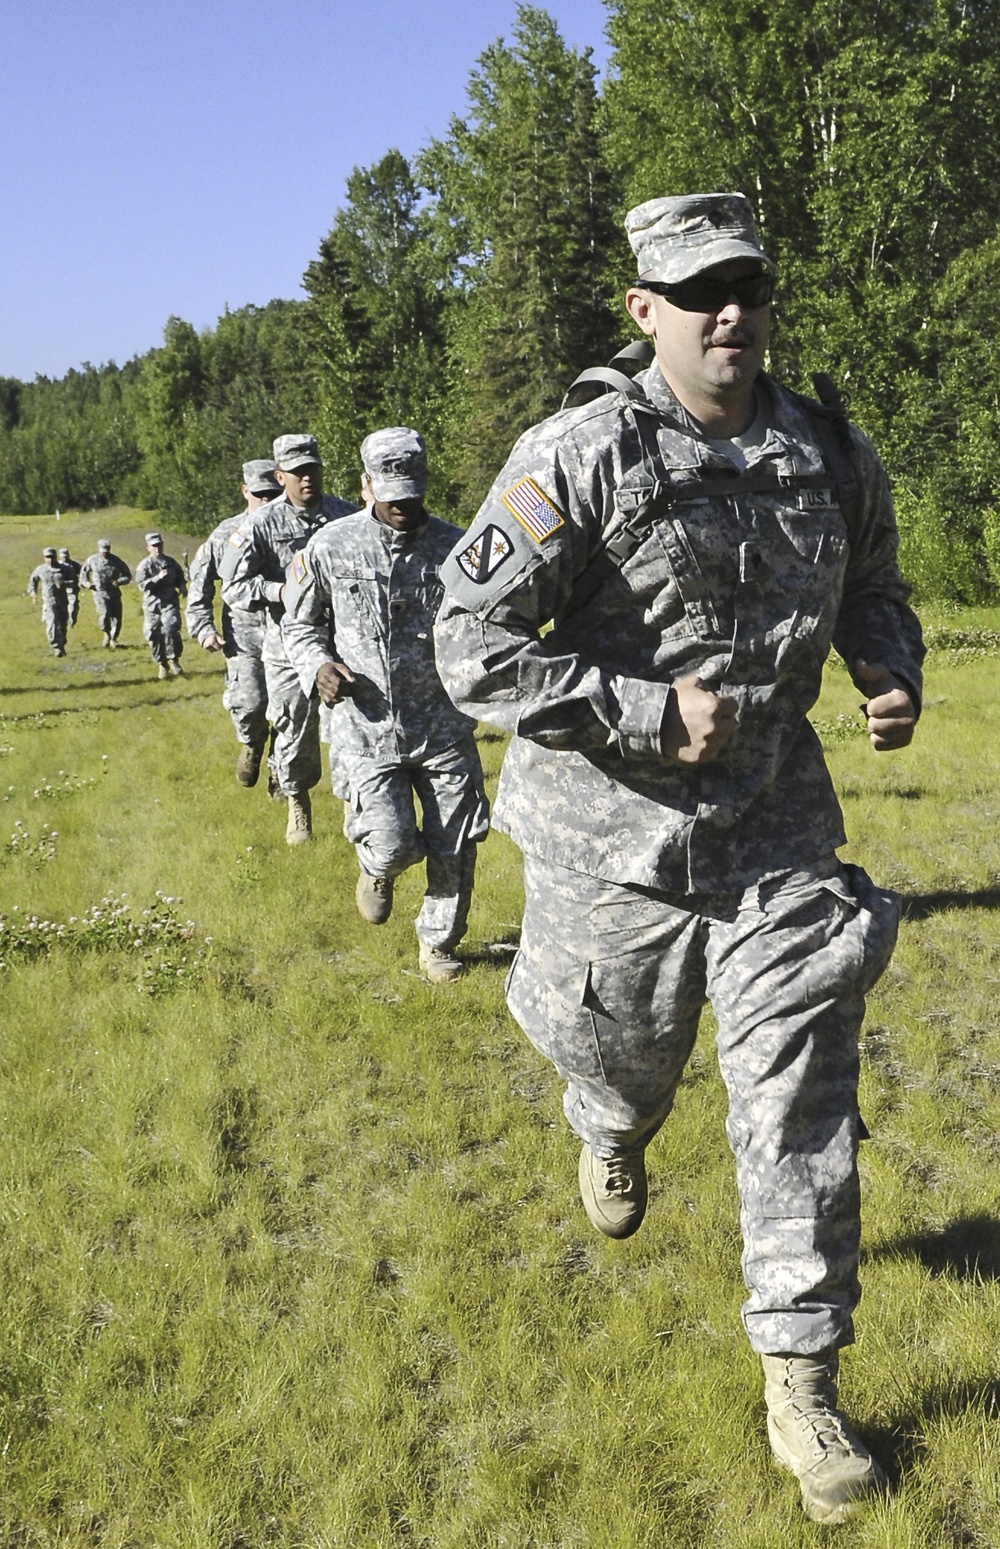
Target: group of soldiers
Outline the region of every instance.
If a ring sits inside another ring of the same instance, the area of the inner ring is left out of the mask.
[[[647,1209],[646,1152],[670,1112],[706,1000],[714,1008],[743,1229],[744,1328],[763,1365],[768,1440],[776,1462],[798,1478],[804,1510],[816,1522],[840,1523],[886,1486],[880,1467],[838,1406],[838,1351],[853,1340],[860,1244],[858,1041],[866,994],[887,966],[898,925],[898,900],[836,857],[846,831],[810,712],[832,644],[850,671],[876,753],[906,747],[920,715],[922,638],[896,563],[897,536],[887,478],[875,450],[842,413],[787,390],[764,371],[775,269],[741,193],[653,198],[629,212],[625,224],[639,272],[624,301],[654,355],[649,367],[588,403],[565,408],[522,435],[468,532],[428,515],[426,446],[408,426],[376,431],[360,445],[363,507],[324,493],[322,460],[312,435],[279,435],[272,459],[243,466],[246,509],[214,530],[192,563],[186,624],[203,649],[227,655],[226,702],[241,744],[236,779],[254,787],[266,753],[271,794],[286,801],[289,845],[312,838],[311,791],[321,778],[320,741],[329,743],[331,778],[359,864],[356,907],[373,926],[390,918],[395,877],[424,858],[428,883],[416,925],[422,971],[434,982],[457,977],[478,846],[489,818],[473,731],[477,719],[509,733],[495,821],[523,850],[526,904],[521,940],[506,986],[511,1013],[565,1083],[564,1113],[580,1141],[579,1192],[591,1225],[614,1240],[639,1230]],[[155,533],[136,579],[161,600],[178,588]],[[32,585],[61,598],[63,648],[69,577],[51,552]],[[179,640],[166,631],[163,662],[178,664]],[[225,604],[219,629],[212,613],[216,585]]]
[[[92,591],[103,648],[117,649],[123,616],[121,589],[133,580],[132,570],[120,556],[112,552],[110,539],[100,538],[97,551],[81,564],[71,558],[69,548],[44,547],[42,563],[30,575],[27,591],[35,605],[41,594],[43,626],[54,656],[66,655],[68,630],[77,623],[81,589]],[[146,534],[147,555],[136,568],[135,581],[142,595],[145,636],[160,678],[181,674],[180,659],[182,648],[179,596],[186,590],[186,576],[181,564],[163,552],[163,536],[155,531]]]

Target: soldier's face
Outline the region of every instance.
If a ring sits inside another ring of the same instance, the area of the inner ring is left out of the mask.
[[[412,497],[389,502],[373,501],[374,512],[378,520],[398,532],[412,531],[421,526],[426,519],[422,497]]]
[[[307,508],[315,504],[321,499],[323,491],[322,467],[318,464],[303,464],[293,470],[278,469],[275,476],[283,486],[288,497],[293,505]]]
[[[147,544],[147,550],[149,554],[154,557],[162,556],[163,548],[162,544]]]
[[[763,367],[770,329],[770,305],[746,310],[732,293],[723,305],[710,312],[687,310],[654,293],[638,288],[629,291],[625,302],[636,323],[655,340],[656,355],[665,379],[684,405],[691,408],[704,397],[724,399],[747,393]],[[733,280],[759,272],[760,266],[750,259],[729,261],[705,271],[714,277]]]
[[[264,494],[251,491],[247,485],[243,483],[242,488],[242,492],[247,504],[247,509],[252,512],[275,498],[275,494]]]

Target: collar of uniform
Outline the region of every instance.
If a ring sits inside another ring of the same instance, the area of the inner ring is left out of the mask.
[[[748,471],[766,462],[775,464],[775,471],[784,474],[821,471],[824,465],[815,440],[815,434],[802,407],[766,373],[762,372],[756,382],[757,391],[765,398],[768,417],[768,431],[748,462]],[[723,466],[727,460],[709,445],[704,433],[688,414],[665,381],[658,363],[654,361],[647,369],[637,375],[636,379],[650,403],[676,424],[699,445],[702,461]]]

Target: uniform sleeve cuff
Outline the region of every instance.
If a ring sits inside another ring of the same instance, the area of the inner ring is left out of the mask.
[[[619,679],[619,700],[620,716],[618,730],[620,742],[631,751],[662,755],[662,729],[671,690],[670,685],[637,679]]]

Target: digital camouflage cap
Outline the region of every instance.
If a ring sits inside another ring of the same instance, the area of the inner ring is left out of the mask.
[[[391,427],[372,433],[361,444],[361,458],[376,500],[383,501],[422,498],[426,490],[428,481],[426,447],[422,436],[416,431],[407,427]]]
[[[242,466],[243,482],[253,495],[281,495],[282,487],[275,477],[275,461],[268,459],[257,459],[245,462]]]
[[[316,438],[307,434],[289,433],[278,437],[273,443],[273,452],[276,465],[279,470],[291,472],[302,466],[311,465],[323,466]]]
[[[639,275],[674,284],[716,265],[734,259],[751,258],[773,271],[776,266],[762,247],[751,205],[742,192],[689,195],[651,199],[627,212],[625,228],[637,262]]]

